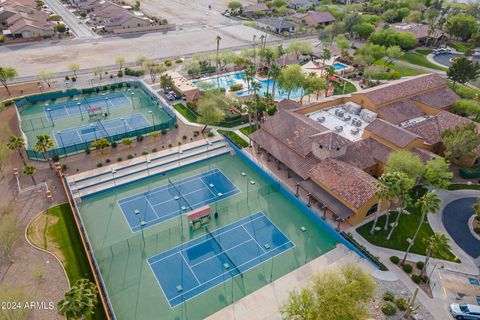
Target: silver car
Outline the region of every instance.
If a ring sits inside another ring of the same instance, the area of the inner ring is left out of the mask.
[[[449,307],[449,311],[453,317],[455,319],[476,320],[480,320],[480,306],[476,305],[468,304],[451,304]]]

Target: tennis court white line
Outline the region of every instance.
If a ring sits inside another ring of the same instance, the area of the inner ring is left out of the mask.
[[[196,275],[191,268],[191,267],[185,258],[182,252],[180,252],[180,254],[184,262],[188,267],[190,271],[194,277],[198,284],[202,284],[201,283],[197,277]]]
[[[265,254],[266,252],[263,248],[253,236],[245,227],[246,226],[242,225],[243,228],[247,233],[256,243],[261,249]],[[274,227],[277,229],[279,228]]]
[[[215,197],[217,196],[211,189],[203,180],[203,177],[199,179],[205,186],[213,195]]]
[[[157,217],[158,219],[159,217],[156,212],[156,211],[153,207],[153,206],[148,199],[148,198],[145,197],[148,204],[153,211]]]

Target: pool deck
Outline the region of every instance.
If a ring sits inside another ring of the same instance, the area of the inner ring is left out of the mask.
[[[289,292],[294,289],[304,288],[310,284],[310,281],[315,274],[322,273],[328,270],[336,270],[345,265],[350,264],[354,264],[358,265],[365,271],[369,273],[373,273],[377,271],[374,267],[341,244],[337,244],[336,248],[278,279],[208,317],[207,320],[225,320],[248,319],[250,320],[283,319],[278,311],[283,303],[288,297]]]

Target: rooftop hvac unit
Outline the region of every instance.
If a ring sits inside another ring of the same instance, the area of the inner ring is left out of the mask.
[[[340,132],[343,131],[343,126],[335,126],[335,128],[334,128],[336,132]]]
[[[359,114],[361,110],[361,106],[353,102],[347,102],[345,105],[346,110],[350,113],[356,115],[358,115]]]
[[[362,109],[360,113],[360,117],[365,121],[367,122],[371,122],[375,120],[377,118],[377,114],[374,112],[367,109]]]
[[[325,118],[326,117],[322,116],[318,118],[317,117],[317,121],[321,123],[325,122]]]
[[[339,117],[343,117],[344,115],[344,111],[341,109],[336,109],[335,111],[335,115]]]
[[[361,127],[362,125],[362,121],[357,118],[353,118],[352,121],[352,125],[356,126],[357,127]]]
[[[345,114],[343,118],[342,117],[343,121],[349,121],[351,118],[350,114],[346,113],[348,114]]]
[[[358,134],[360,130],[358,129],[360,128],[352,128],[350,132],[352,133],[350,134],[357,135]]]

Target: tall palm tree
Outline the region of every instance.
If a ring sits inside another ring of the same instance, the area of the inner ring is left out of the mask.
[[[379,178],[379,182],[377,188],[376,196],[379,201],[374,220],[372,227],[369,234],[374,234],[375,229],[378,221],[379,214],[384,203],[389,201],[392,197],[392,190],[396,185],[396,181],[393,177],[395,173],[385,173]],[[389,209],[389,205],[387,205],[387,212]]]
[[[272,64],[269,71],[269,75],[270,77],[273,81],[272,86],[272,100],[275,100],[275,96],[276,84],[277,78],[279,77],[280,73],[281,70],[279,66],[275,64]]]
[[[389,194],[389,201],[398,201],[398,200],[402,193],[402,189],[401,187],[404,183],[403,181],[408,178],[404,173],[400,172],[391,172],[384,174],[386,179],[388,179],[388,184],[385,184],[388,186]],[[385,231],[388,230],[389,220],[390,214],[390,210],[387,210],[385,223],[383,228]]]
[[[18,153],[24,165],[26,165],[25,157],[24,156],[22,152],[22,149],[24,149],[25,143],[24,137],[18,136],[13,135],[9,137],[9,141],[7,143],[8,150],[9,149],[13,151],[16,150]]]
[[[449,244],[449,238],[444,234],[440,232],[436,232],[428,238],[423,240],[427,244],[426,257],[424,262],[424,266],[420,274],[420,278],[425,275],[427,266],[430,258],[434,253],[441,255],[445,255],[449,252],[451,248]]]
[[[252,82],[253,82],[256,72],[256,70],[254,66],[249,66],[245,71],[245,80],[247,83],[247,87],[248,91],[250,91]]]
[[[86,315],[90,315],[94,313],[95,307],[98,302],[98,291],[95,285],[87,279],[79,279],[65,294],[63,299],[58,302],[58,313],[68,319],[83,319]]]
[[[43,135],[38,135],[36,136],[37,140],[37,142],[34,147],[34,150],[43,154],[45,159],[48,161],[51,170],[53,168],[48,154],[48,150],[54,146],[54,143],[51,137],[47,134],[41,134]]]
[[[415,185],[415,181],[404,174],[404,178],[400,180],[398,186],[400,193],[397,198],[397,203],[399,204],[397,208],[397,214],[396,219],[387,237],[389,241],[394,231],[397,227],[399,223],[399,220],[402,214],[406,209],[406,208],[411,202],[410,192]]]
[[[258,81],[253,81],[251,84],[251,85],[253,92],[254,112],[255,123],[256,129],[257,130],[259,129],[258,118],[258,111],[259,95],[258,93],[261,88],[261,83]]]
[[[418,199],[415,205],[420,209],[421,214],[421,218],[418,225],[415,233],[405,253],[404,257],[401,262],[402,266],[405,262],[412,246],[413,246],[420,229],[423,224],[426,217],[429,213],[436,213],[439,209],[441,200],[435,192],[436,191],[427,191],[422,197]]]
[[[34,184],[35,185],[37,184],[35,179],[33,175],[36,171],[36,167],[27,165],[23,167],[23,174],[31,177],[32,181]]]
[[[219,49],[221,38],[218,34],[216,37],[216,66],[218,70],[219,62]]]
[[[256,41],[255,43],[257,35],[256,37],[255,33],[253,36],[253,64],[256,70]]]

